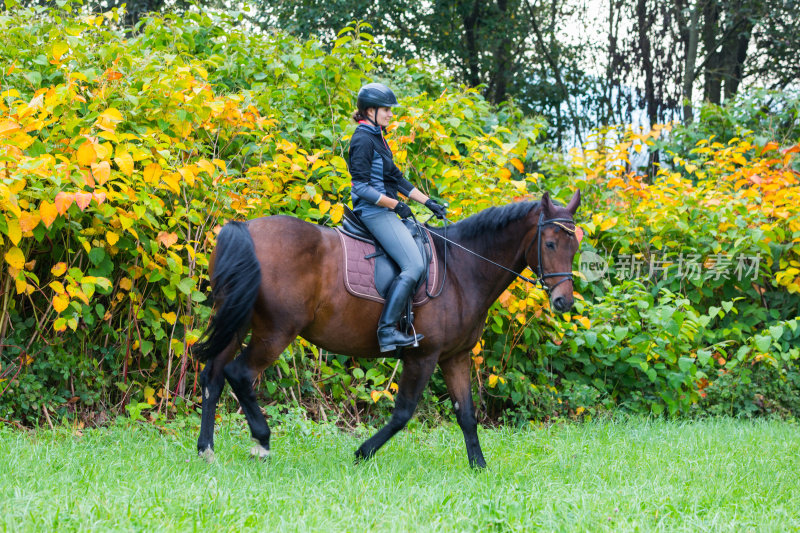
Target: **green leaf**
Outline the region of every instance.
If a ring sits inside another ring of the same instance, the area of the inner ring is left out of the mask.
[[[178,284],[178,288],[181,292],[187,296],[191,294],[194,288],[195,282],[192,278],[183,278]]]
[[[769,331],[772,338],[776,340],[776,341],[780,339],[784,332],[784,329],[782,325],[777,325],[769,327]]]
[[[772,337],[764,335],[755,335],[754,339],[757,349],[762,352],[767,352],[772,344]]]
[[[678,365],[681,371],[685,373],[690,371],[689,370],[693,367],[694,363],[694,359],[687,357],[680,357],[678,361]]]
[[[590,348],[595,346],[597,341],[597,333],[591,330],[587,330],[584,334],[584,338],[586,346]]]

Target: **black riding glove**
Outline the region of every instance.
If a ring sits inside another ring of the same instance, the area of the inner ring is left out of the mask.
[[[446,211],[445,207],[439,204],[433,199],[429,199],[424,204],[439,220],[446,218]]]
[[[408,205],[402,202],[398,201],[397,205],[392,210],[403,219],[410,217],[413,215],[412,211]]]

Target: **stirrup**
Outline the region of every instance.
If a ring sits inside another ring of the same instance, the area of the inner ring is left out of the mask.
[[[380,344],[380,334],[379,336],[379,345],[381,353],[383,353],[395,350],[399,348],[408,347],[419,347],[419,341],[425,337],[422,335],[417,335],[412,326],[413,336],[408,336],[407,334],[396,328],[392,328],[392,333],[394,338],[386,340],[390,341],[386,344]],[[408,339],[402,342],[401,339],[397,339],[397,336],[404,336]]]

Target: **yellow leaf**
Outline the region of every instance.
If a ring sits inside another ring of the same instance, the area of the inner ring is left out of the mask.
[[[342,204],[335,204],[330,210],[330,214],[332,223],[337,224],[340,222],[343,216],[344,209]]]
[[[109,108],[103,112],[100,116],[103,120],[108,122],[115,123],[121,122],[123,119],[122,115],[120,111],[114,108]]]
[[[617,222],[617,217],[611,217],[613,218],[608,218],[602,221],[600,225],[600,229],[601,231],[605,231],[615,226]]]
[[[89,305],[89,300],[87,296],[83,291],[83,290],[77,287],[73,286],[67,286],[67,293],[73,298],[77,298],[83,301],[87,305]]]
[[[524,164],[517,158],[512,158],[511,163],[520,173],[524,172]]]
[[[39,208],[39,212],[41,219],[47,229],[50,227],[58,216],[58,212],[55,206],[51,204],[44,199],[40,204]]]
[[[194,172],[190,169],[186,167],[177,170],[183,179],[190,187],[194,186],[195,180],[195,176]]]
[[[378,402],[382,395],[381,391],[373,390],[370,394],[372,399],[374,403]]]
[[[509,171],[507,168],[504,168],[500,169],[499,174],[500,178],[505,180],[506,179],[510,178],[511,174],[510,169]]]
[[[0,138],[11,137],[11,134],[15,133],[21,129],[18,123],[12,120],[4,119],[0,121]]]
[[[69,45],[63,41],[59,41],[53,45],[52,49],[52,53],[54,60],[59,61],[69,50]]]
[[[587,317],[581,316],[577,317],[576,316],[576,320],[584,326],[584,328],[589,329],[591,324],[590,320]]]
[[[74,201],[83,212],[90,203],[93,197],[91,193],[74,193]]]
[[[8,264],[14,268],[18,270],[23,269],[25,262],[25,257],[22,251],[16,246],[14,246],[5,253],[5,259]]]
[[[123,228],[123,229],[127,230],[133,226],[134,220],[131,218],[123,215],[119,215],[119,219],[120,223]]]
[[[163,231],[158,234],[158,235],[156,240],[161,243],[167,248],[168,248],[175,244],[178,239],[178,235],[175,233],[171,233]]]
[[[476,356],[480,354],[482,349],[481,343],[480,341],[473,347],[472,352],[475,356]]]
[[[328,200],[323,200],[319,205],[319,209],[322,214],[324,214],[331,208],[331,204]]]
[[[130,291],[130,290],[132,286],[132,281],[131,279],[126,277],[121,279],[119,284],[120,288],[126,291]]]
[[[179,173],[174,172],[174,173],[164,175],[163,180],[172,191],[176,193],[180,193],[180,181],[181,177]]]
[[[41,219],[40,214],[33,212],[27,213],[23,213],[19,220],[20,230],[24,233],[31,231],[38,225]]]
[[[19,220],[16,218],[7,219],[7,233],[9,238],[14,245],[19,244],[22,234],[20,227]]]
[[[109,244],[109,245],[113,246],[117,243],[119,239],[119,235],[118,235],[114,232],[110,231],[106,231],[106,239]]]
[[[197,166],[202,170],[206,172],[209,176],[213,176],[215,171],[214,167],[212,163],[205,159],[202,159],[197,162]]]
[[[111,170],[108,161],[103,161],[99,163],[92,163],[91,168],[93,177],[97,180],[98,184],[101,185],[105,183],[109,179]]]
[[[74,200],[74,195],[69,193],[59,192],[56,196],[54,202],[56,210],[59,214],[64,215],[72,204]]]
[[[89,140],[87,140],[78,148],[77,155],[78,162],[83,166],[88,166],[92,164],[97,157],[95,149],[92,142]]]
[[[144,180],[146,183],[153,184],[157,183],[162,173],[162,167],[157,163],[151,163],[145,167],[143,175]]]
[[[15,281],[16,289],[17,294],[22,294],[28,292],[28,288],[29,286],[27,282],[24,278],[20,279],[16,279]]]
[[[56,312],[60,313],[65,310],[68,306],[70,301],[69,297],[65,295],[59,294],[53,298],[52,303],[53,307],[56,311]]]
[[[162,314],[162,318],[167,321],[170,325],[174,325],[176,321],[177,317],[175,313],[173,312],[168,312],[170,313],[166,313]]]
[[[59,277],[65,273],[67,269],[67,266],[65,262],[59,262],[51,268],[51,273],[55,276]]]
[[[127,176],[131,176],[133,172],[133,159],[130,153],[124,152],[118,155],[114,160],[120,170]]]
[[[497,384],[498,380],[498,376],[493,374],[492,373],[489,377],[487,384],[489,388],[495,388]]]
[[[66,291],[62,283],[58,281],[52,281],[50,284],[51,287],[57,294],[61,295],[66,293]]]

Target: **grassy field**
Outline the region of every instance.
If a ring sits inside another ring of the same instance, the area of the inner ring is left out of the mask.
[[[209,465],[195,457],[196,423],[189,418],[162,428],[123,420],[105,428],[76,432],[67,428],[27,432],[0,427],[0,529],[52,531],[195,531],[531,531],[639,530],[692,531],[783,531],[800,529],[800,426],[788,422],[718,420],[698,422],[631,421],[557,425],[527,430],[481,429],[480,434],[489,467],[484,473],[469,470],[460,430],[454,424],[428,429],[420,425],[395,437],[369,464],[353,465],[352,455],[363,436],[344,433],[329,425],[321,425],[290,415],[274,430],[272,457],[265,462],[249,459],[249,434],[241,417],[227,415],[217,428],[217,461]]]

